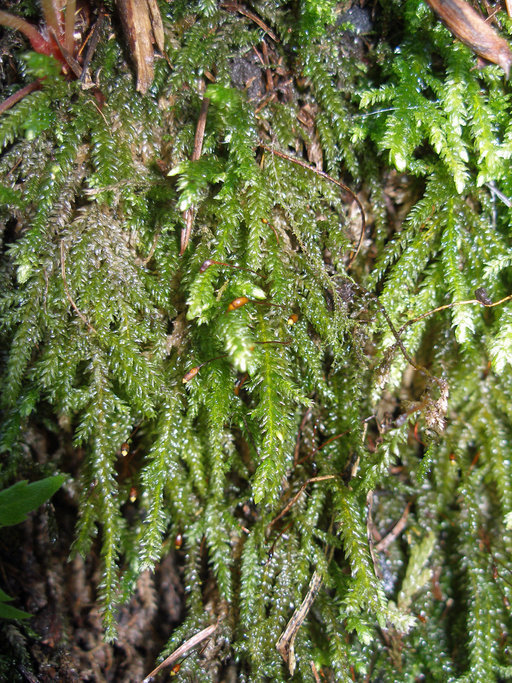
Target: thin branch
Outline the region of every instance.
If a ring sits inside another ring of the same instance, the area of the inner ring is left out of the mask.
[[[105,17],[104,12],[100,10],[99,16],[95,23],[84,44],[80,49],[80,55],[87,42],[88,44],[89,42],[82,66],[82,72],[80,80],[84,85],[89,66],[99,41],[101,34],[101,30]]]
[[[294,465],[295,467],[298,463],[302,431],[303,431],[305,425],[312,413],[311,406],[306,411],[302,419],[297,435],[295,448],[294,453]]]
[[[312,671],[315,681],[315,683],[321,683],[321,680],[317,671],[316,665],[315,664],[313,660],[310,660],[310,663]]]
[[[396,344],[400,349],[407,362],[419,372],[428,377],[437,384],[439,388],[443,391],[446,389],[446,382],[432,374],[427,368],[417,363],[413,357],[409,353],[405,347],[400,335],[404,327],[397,331],[389,315],[377,296],[359,284],[354,282],[355,287],[365,294],[373,298],[384,317],[388,325],[390,330],[395,338]]]
[[[14,93],[6,99],[0,104],[0,115],[9,109],[22,99],[27,95],[32,92],[41,88],[41,79],[37,79],[31,83],[30,83]]]
[[[295,503],[309,484],[320,481],[335,479],[338,477],[335,475],[322,475],[324,476],[319,476],[308,479],[301,487],[297,493],[287,504],[284,508],[268,525],[266,531],[267,537],[271,529],[290,509]]]
[[[398,332],[400,334],[409,326],[435,313],[451,308],[464,305],[473,304],[478,304],[487,308],[492,308],[502,304],[512,299],[512,294],[510,294],[496,302],[486,303],[478,299],[475,299],[459,301],[454,302],[440,306],[404,323]]]
[[[296,664],[294,649],[294,642],[297,634],[301,626],[308,614],[311,608],[322,582],[322,576],[319,571],[315,571],[310,581],[308,592],[300,606],[293,614],[285,630],[281,635],[276,645],[277,650],[281,655],[284,661],[288,666],[291,675],[293,675],[295,670]]]
[[[61,22],[62,18],[61,9],[56,6],[52,0],[41,0],[41,4],[43,11],[45,21],[49,29],[54,31],[57,36],[62,36],[62,26]]]
[[[375,550],[378,552],[384,551],[400,534],[404,529],[406,525],[406,521],[410,511],[411,506],[413,501],[412,500],[407,503],[405,510],[399,520],[390,532],[379,541],[375,546]]]
[[[503,193],[499,189],[495,187],[494,183],[490,182],[489,183],[485,183],[486,187],[490,190],[491,194],[499,198],[508,208],[512,208],[512,201]]]
[[[151,260],[156,249],[159,239],[161,232],[160,228],[156,233],[151,247],[149,252],[146,258],[141,261],[141,266],[146,267]]]
[[[350,430],[347,430],[330,438],[319,446],[315,446],[312,451],[301,459],[296,463],[297,465],[301,464],[306,460],[315,455],[326,446],[330,443],[348,434]]]
[[[355,252],[350,258],[347,267],[349,269],[357,257],[360,250],[363,238],[366,228],[366,219],[364,209],[361,202],[353,190],[340,181],[337,180],[328,174],[307,164],[301,160],[295,158],[272,148],[262,143],[258,145],[272,154],[296,164],[320,176],[336,185],[343,190],[349,193],[358,206],[361,214],[361,229]]]
[[[269,58],[268,49],[265,41],[263,40],[261,44],[262,53],[263,57],[263,64],[265,68],[267,92],[272,93],[274,90],[274,85],[273,76],[272,72],[270,68],[270,62]],[[260,57],[259,53],[255,50],[258,57]]]
[[[159,671],[171,665],[205,640],[211,637],[218,627],[218,623],[209,626],[196,634],[186,641],[162,662],[149,674],[144,679],[142,683],[150,683]]]
[[[75,22],[76,0],[67,0],[65,12],[65,47],[68,52],[72,53],[74,49],[74,34]]]
[[[77,79],[81,77],[82,72],[82,68],[79,63],[75,60],[73,56],[60,41],[58,36],[54,29],[50,27],[49,32],[57,44],[60,51],[66,62],[73,72]]]
[[[246,17],[250,19],[260,27],[274,42],[279,43],[279,40],[275,34],[256,14],[242,6],[236,3],[226,2],[221,3],[221,7],[229,11],[237,12]]]
[[[61,272],[65,293],[68,300],[72,307],[83,322],[93,333],[97,334],[96,330],[78,308],[76,304],[70,294],[68,286],[66,277],[65,262],[65,252],[64,241],[61,241],[60,245],[61,257]]]
[[[48,42],[33,25],[21,18],[4,11],[0,11],[0,25],[22,32],[29,40],[33,49],[48,49]]]
[[[209,104],[209,98],[203,98],[195,134],[194,144],[191,161],[198,161],[201,155],[205,131],[206,121]],[[185,228],[181,230],[180,247],[180,255],[183,255],[189,243],[194,217],[194,208],[190,207],[182,214],[185,222]],[[203,83],[203,91],[204,89],[204,81]]]

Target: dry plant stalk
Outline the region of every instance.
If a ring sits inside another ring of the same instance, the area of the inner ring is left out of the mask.
[[[178,648],[162,662],[149,674],[144,678],[143,683],[150,683],[154,678],[158,672],[167,667],[170,666],[200,644],[205,640],[211,637],[218,627],[218,623],[209,626],[197,633],[189,639]]]
[[[153,44],[155,43],[160,51],[164,52],[164,35],[161,17],[156,0],[116,0],[123,28],[137,72],[137,90],[143,94],[145,94],[153,79],[154,71],[153,65],[154,61],[154,53]]]
[[[392,542],[398,537],[405,528],[408,515],[413,501],[411,499],[407,504],[399,520],[387,535],[380,539],[380,541],[375,545],[375,549],[377,552],[381,552],[387,549]]]
[[[502,37],[464,0],[427,0],[428,4],[440,17],[452,33],[460,40],[470,47],[476,54],[485,59],[500,66],[508,78],[512,60],[512,54],[508,42]]]
[[[366,228],[366,218],[364,209],[361,202],[355,192],[343,183],[321,170],[310,166],[301,160],[290,156],[260,142],[259,146],[274,155],[298,165],[305,169],[310,171],[326,179],[348,193],[356,203],[361,214],[361,229],[355,251],[351,256],[347,265],[347,270],[351,267],[358,255],[361,247],[363,238]]]
[[[209,102],[209,98],[203,98],[201,104],[200,112],[196,128],[193,151],[191,158],[191,162],[198,161],[201,155],[204,138]],[[185,222],[185,228],[182,228],[180,240],[180,255],[183,255],[188,245],[190,239],[195,212],[194,207],[190,207],[183,212],[183,218]],[[202,85],[202,92],[204,92],[205,84],[203,80]]]
[[[294,649],[294,642],[297,634],[303,622],[311,608],[322,582],[322,575],[316,570],[311,579],[308,592],[300,606],[293,614],[285,630],[281,635],[276,645],[278,651],[287,665],[292,676],[295,670],[296,664]]]

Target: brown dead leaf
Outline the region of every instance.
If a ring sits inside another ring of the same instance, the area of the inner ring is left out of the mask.
[[[476,54],[485,59],[500,66],[508,78],[512,60],[512,54],[508,42],[502,37],[464,0],[427,0],[428,4],[440,17],[452,33],[460,40],[470,47]]]
[[[116,0],[123,28],[137,72],[137,90],[144,94],[152,83],[154,72],[154,53],[153,44],[156,44],[160,51],[164,51],[164,37],[162,20],[156,0]]]

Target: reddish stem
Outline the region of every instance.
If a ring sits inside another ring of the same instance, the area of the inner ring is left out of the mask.
[[[30,93],[41,88],[41,80],[37,79],[14,93],[0,104],[0,115],[9,109],[13,106],[24,97]]]
[[[6,12],[0,10],[0,24],[23,33],[29,40],[33,49],[40,53],[49,54],[49,43],[37,30],[33,25],[21,18]]]
[[[68,0],[66,5],[65,18],[65,47],[68,52],[73,56],[74,44],[74,32],[75,22],[76,0]]]

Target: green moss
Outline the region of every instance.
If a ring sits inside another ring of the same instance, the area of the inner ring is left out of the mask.
[[[315,567],[323,574],[323,586],[296,639],[297,680],[311,680],[311,662],[337,680],[412,680],[429,672],[432,680],[497,680],[509,670],[510,532],[504,517],[512,512],[510,401],[511,330],[510,301],[486,310],[477,303],[458,304],[408,326],[400,334],[403,346],[427,372],[412,371],[392,330],[436,307],[474,299],[474,289],[485,286],[493,302],[510,294],[510,94],[498,66],[477,70],[470,50],[456,42],[420,0],[387,3],[375,20],[383,23],[361,63],[343,51],[343,28],[332,25],[334,3],[276,2],[251,6],[282,42],[273,44],[271,70],[287,95],[256,103],[231,85],[232,59],[259,45],[265,34],[248,18],[209,2],[165,4],[168,62],[160,59],[149,95],[139,96],[118,40],[106,32],[91,67],[100,95],[56,76],[0,117],[2,214],[18,221],[14,237],[6,231],[0,307],[5,418],[0,442],[15,463],[25,456],[18,443],[43,404],[72,425],[75,444],[85,450],[75,551],[86,554],[99,529],[103,572],[99,589],[107,638],[114,638],[116,606],[127,596],[139,570],[155,567],[178,532],[182,534],[188,614],[169,642],[168,652],[219,617],[219,660],[236,660],[241,680],[286,680],[290,677],[274,645],[305,595]],[[325,179],[259,146],[297,155],[314,143],[327,171],[353,188],[366,206],[369,228],[351,265],[361,220],[351,198]],[[201,96],[199,79],[213,70],[217,81],[204,92],[210,101],[201,159],[190,161]],[[406,529],[383,551],[368,542],[373,529],[383,536],[403,517]],[[140,455],[134,472],[119,476],[120,445],[127,440]],[[193,238],[183,256],[178,253],[186,209],[194,210]],[[425,381],[427,374],[447,380],[450,402],[444,407],[437,383]],[[214,681],[195,655],[182,668]],[[229,303],[245,295],[247,305],[228,311]],[[200,365],[197,375],[184,384],[184,375]],[[137,485],[137,501],[130,503],[130,487]],[[209,595],[200,587],[207,574]]]

